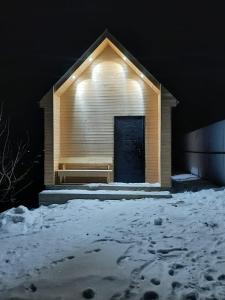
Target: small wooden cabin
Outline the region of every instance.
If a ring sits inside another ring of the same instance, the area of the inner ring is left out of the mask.
[[[106,30],[84,54],[52,88],[42,99],[40,104],[44,111],[44,145],[45,149],[44,166],[44,182],[46,186],[61,184],[72,184],[92,182],[140,182],[159,183],[161,187],[171,187],[171,109],[179,102]]]

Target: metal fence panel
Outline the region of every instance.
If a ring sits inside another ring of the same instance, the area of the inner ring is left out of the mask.
[[[209,179],[214,182],[220,184],[225,185],[225,120],[213,124],[209,126],[191,132],[186,135],[184,141],[183,146],[185,154],[184,158],[185,160],[185,166],[186,170],[195,175],[205,178]]]

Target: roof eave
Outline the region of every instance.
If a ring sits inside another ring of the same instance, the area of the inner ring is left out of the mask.
[[[61,86],[73,73],[77,68],[83,64],[83,63],[90,55],[103,41],[106,37],[107,31],[106,29],[99,37],[84,53],[68,70],[54,85],[55,90],[58,90]]]
[[[144,74],[152,83],[154,85],[159,89],[160,89],[160,84],[158,80],[133,56],[112,34],[106,29],[98,38],[84,53],[68,70],[55,84],[54,87],[55,91],[57,91],[71,76],[87,59],[102,42],[106,39],[107,39],[115,45],[119,50],[121,52],[127,57],[134,66],[140,70],[140,72]]]

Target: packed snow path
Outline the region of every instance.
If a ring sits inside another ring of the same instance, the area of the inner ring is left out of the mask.
[[[63,205],[53,205],[30,211],[23,207],[12,209],[0,215],[0,299],[27,299],[58,300],[87,299],[110,300],[135,299],[142,300],[150,299],[191,300],[199,299],[206,300],[225,300],[225,191],[204,190],[196,193],[187,193],[174,194],[172,199],[151,199],[119,201],[75,200]]]

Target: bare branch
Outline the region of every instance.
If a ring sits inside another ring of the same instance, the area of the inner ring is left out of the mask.
[[[10,201],[14,201],[15,197],[33,183],[29,180],[27,183],[29,173],[30,173],[35,163],[30,161],[30,164],[23,164],[29,148],[29,137],[28,133],[25,143],[21,140],[16,143],[12,143],[10,132],[10,123],[8,119],[3,119],[3,105],[0,106],[0,169],[0,202]]]

